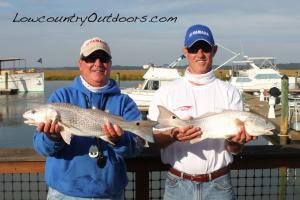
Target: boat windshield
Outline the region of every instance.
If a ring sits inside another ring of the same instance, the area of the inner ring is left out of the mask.
[[[257,74],[255,77],[255,79],[279,79],[282,77],[278,74]]]
[[[146,84],[144,89],[147,90],[157,90],[159,87],[159,81],[155,80],[148,80],[147,83],[148,84]]]
[[[245,77],[238,77],[236,80],[237,84],[239,82],[250,82],[253,81],[249,78]]]

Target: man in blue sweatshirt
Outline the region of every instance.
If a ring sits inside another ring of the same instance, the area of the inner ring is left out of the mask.
[[[47,199],[111,199],[118,200],[124,198],[124,190],[128,182],[124,160],[124,156],[133,156],[139,153],[143,148],[143,142],[139,138],[128,132],[122,130],[118,125],[107,122],[106,124],[100,127],[105,134],[115,145],[112,145],[100,139],[94,138],[75,136],[71,139],[71,144],[67,145],[62,139],[60,135],[60,128],[57,123],[50,121],[44,123],[40,123],[34,134],[34,147],[37,152],[47,157],[45,169],[45,179],[49,187],[48,195]],[[126,95],[120,93],[120,90],[115,81],[109,78],[112,63],[112,59],[110,49],[107,43],[100,38],[93,38],[84,42],[81,47],[80,56],[78,63],[81,75],[76,78],[70,86],[59,89],[53,92],[48,101],[51,102],[61,102],[73,104],[85,108],[94,108],[105,110],[114,115],[122,116],[126,120],[130,121],[140,119],[141,115],[135,103]]]

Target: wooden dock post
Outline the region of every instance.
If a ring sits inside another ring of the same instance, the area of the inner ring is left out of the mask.
[[[5,72],[5,89],[8,89],[8,72]]]
[[[118,85],[119,87],[120,85],[120,73],[118,71],[115,76],[115,79]]]
[[[280,140],[280,144],[283,145],[287,144],[287,139],[289,139],[285,136],[287,136],[288,128],[288,90],[288,78],[285,74],[282,78],[281,85],[281,112],[280,129],[280,133],[281,135]]]
[[[288,110],[288,76],[284,75],[281,80],[281,110],[280,129],[280,136],[281,134],[280,141],[280,145],[285,145],[287,144],[288,136]],[[287,175],[287,167],[280,167],[279,170],[279,200],[284,200],[286,199],[286,195]]]

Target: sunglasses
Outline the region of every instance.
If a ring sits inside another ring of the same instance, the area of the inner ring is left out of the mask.
[[[82,54],[81,59],[81,60],[85,61],[87,63],[95,63],[98,58],[102,63],[109,63],[111,61],[111,57],[106,53],[98,53],[96,54],[92,54],[86,57],[85,58]]]
[[[192,54],[196,54],[199,50],[200,48],[204,53],[208,53],[212,51],[212,46],[210,46],[207,42],[203,41],[198,41],[200,42],[197,42],[194,44],[189,48],[187,48],[188,53]]]

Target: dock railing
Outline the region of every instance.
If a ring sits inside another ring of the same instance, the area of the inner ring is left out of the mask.
[[[296,145],[271,145],[269,146],[245,146],[243,153],[234,157],[234,161],[231,166],[231,179],[238,199],[277,199],[280,195],[279,184],[279,168],[285,167],[287,168],[285,199],[300,199],[300,148]],[[44,181],[44,158],[36,154],[33,149],[28,148],[22,149],[8,149],[2,148],[0,151],[0,200],[39,199],[46,199],[47,187]],[[161,162],[158,151],[146,150],[142,156],[126,159],[127,167],[128,171],[129,183],[125,190],[125,199],[135,199],[139,200],[156,199],[162,199],[164,190],[164,181],[168,166]]]

